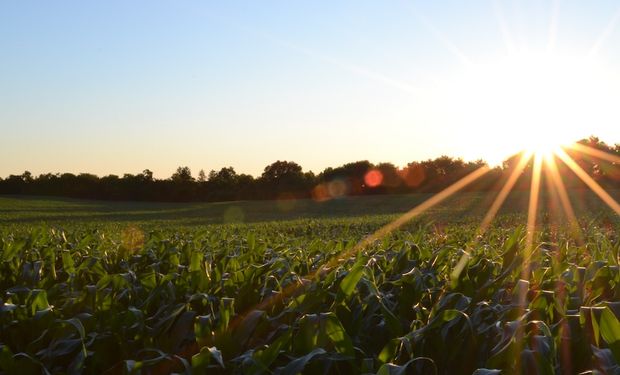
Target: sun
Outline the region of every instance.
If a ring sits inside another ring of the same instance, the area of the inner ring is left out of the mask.
[[[469,97],[464,104],[481,109],[480,126],[488,131],[498,126],[504,129],[503,139],[495,141],[506,144],[506,152],[510,153],[521,150],[533,151],[535,153],[548,154],[568,143],[573,142],[582,137],[583,124],[588,120],[586,114],[588,108],[583,108],[584,96],[592,94],[593,69],[586,62],[570,58],[544,54],[522,54],[481,64],[472,68],[467,79],[469,83]]]
[[[563,145],[552,143],[536,143],[538,144],[533,144],[523,149],[523,152],[530,153],[536,157],[540,157],[544,159],[548,159],[552,157],[562,150],[565,145]]]
[[[553,127],[546,127],[542,124],[539,129],[533,129],[526,133],[515,137],[514,144],[514,148],[525,153],[528,153],[546,159],[550,158],[577,140],[576,138],[570,138],[564,134],[555,130]]]
[[[522,52],[500,57],[490,57],[464,66],[455,73],[442,78],[435,88],[433,100],[439,102],[436,113],[443,123],[459,125],[458,136],[465,153],[480,157],[498,165],[509,156],[524,150],[544,155],[553,153],[559,148],[589,136],[590,124],[603,124],[616,117],[616,100],[620,98],[617,75],[600,62],[579,54],[541,52],[543,53]]]

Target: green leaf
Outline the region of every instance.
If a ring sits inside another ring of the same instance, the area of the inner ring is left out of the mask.
[[[357,261],[349,271],[347,275],[343,279],[340,283],[339,287],[339,291],[338,295],[337,300],[341,302],[350,296],[355,289],[357,284],[363,275],[365,268],[365,262],[364,258],[357,259]]]
[[[402,325],[399,319],[384,305],[379,296],[375,296],[382,312],[383,317],[389,330],[392,337],[397,337],[401,335],[403,330]]]
[[[289,329],[283,334],[271,343],[266,349],[255,351],[253,355],[254,362],[248,369],[247,373],[254,375],[263,373],[268,370],[271,365],[276,359],[280,353],[281,350],[291,341],[292,335],[292,331]]]
[[[223,368],[225,368],[225,367],[222,355],[220,350],[219,350],[215,347],[211,347],[207,348],[213,359]]]
[[[354,349],[351,340],[345,330],[341,323],[338,319],[335,314],[329,312],[325,326],[325,330],[327,335],[335,346],[336,351],[342,354],[353,357],[355,356]]]
[[[17,373],[16,365],[13,356],[13,354],[10,349],[7,345],[0,345],[0,369],[2,369],[8,373]]]
[[[25,238],[21,238],[11,242],[5,243],[2,255],[4,261],[10,261],[14,258],[18,256],[18,254],[22,252],[27,242]]]
[[[213,327],[212,329],[213,324],[213,319],[211,315],[206,315],[204,316],[196,316],[194,324],[194,334],[199,344],[201,340],[205,340],[213,335]]]
[[[602,311],[600,321],[600,333],[603,338],[610,348],[615,358],[616,362],[620,363],[620,323],[616,317],[611,310],[607,307]]]
[[[47,294],[45,290],[39,289],[35,289],[31,291],[29,298],[30,311],[33,316],[37,311],[45,310],[50,307],[49,303],[47,299]]]
[[[213,347],[202,347],[199,353],[193,356],[192,357],[191,362],[193,371],[197,373],[204,373],[211,362],[212,359],[216,361],[216,362],[220,367],[225,368],[223,359],[221,353],[217,348]]]
[[[151,290],[155,288],[157,285],[156,273],[152,270],[150,272],[140,275],[140,282],[147,290]]]
[[[48,352],[51,357],[61,357],[68,354],[76,352],[80,349],[82,344],[82,340],[78,339],[64,339],[60,340],[56,340],[47,348]]]
[[[62,254],[62,259],[63,267],[64,271],[70,275],[72,275],[76,273],[75,265],[74,261],[69,251],[63,251]]]
[[[406,366],[401,366],[391,363],[386,363],[380,367],[376,375],[399,375],[406,374]]]
[[[255,330],[258,325],[261,321],[266,315],[264,311],[260,310],[252,310],[251,312],[244,316],[241,322],[235,330],[234,335],[235,341],[240,345],[245,345]]]
[[[590,309],[590,316],[592,325],[593,333],[595,340],[596,345],[600,347],[600,326],[599,321],[596,316],[602,313],[603,308],[599,307],[593,307],[591,308]]]
[[[141,368],[143,367],[143,363],[139,361],[131,360],[125,360],[124,363],[124,369],[126,374],[135,374],[139,373]]]
[[[401,338],[397,338],[391,340],[387,343],[379,354],[378,358],[381,363],[386,364],[394,360],[402,339]]]
[[[281,375],[295,375],[301,373],[308,362],[312,360],[315,357],[326,353],[324,349],[320,348],[316,348],[309,353],[301,357],[295,359],[287,364],[282,370]]]
[[[204,258],[203,254],[200,252],[194,251],[196,252],[192,252],[189,266],[188,271],[191,272],[201,271],[202,269],[202,262]]]
[[[79,335],[81,340],[84,340],[86,335],[84,327],[82,323],[79,319],[75,318],[70,318],[72,319],[64,320],[63,322],[72,326],[76,329]]]
[[[17,368],[19,369],[17,373],[22,373],[29,374],[27,373],[49,375],[50,373],[44,365],[37,359],[23,352],[19,352],[14,355],[13,358],[15,360]]]
[[[434,362],[431,358],[423,357],[418,357],[410,360],[401,366],[391,363],[387,363],[381,366],[378,371],[376,375],[406,375],[408,372],[411,373],[437,374],[437,370],[436,366]],[[407,371],[415,365],[420,366],[414,369],[410,369],[414,371]],[[423,368],[424,364],[428,364],[429,366]]]
[[[256,236],[254,232],[249,232],[247,236],[247,241],[249,250],[253,250],[256,246]]]
[[[220,315],[219,328],[222,332],[227,329],[230,321],[234,314],[234,306],[235,298],[222,298],[220,301]]]

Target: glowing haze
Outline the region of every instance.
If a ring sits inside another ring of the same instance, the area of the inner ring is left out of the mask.
[[[494,164],[520,149],[542,150],[595,134],[608,142],[620,142],[620,77],[617,67],[620,60],[620,7],[614,2],[543,1],[401,2],[210,2],[76,2],[30,3],[21,1],[0,3],[0,175],[49,172],[136,173],[148,167],[159,177],[168,177],[178,165],[189,165],[194,172],[232,166],[238,171],[258,175],[264,166],[276,160],[292,160],[313,171],[355,160],[388,161],[400,165],[445,154],[470,160],[482,158]]]

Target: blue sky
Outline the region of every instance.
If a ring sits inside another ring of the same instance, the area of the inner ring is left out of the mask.
[[[535,133],[549,140],[559,134],[577,137],[595,134],[610,142],[620,142],[619,117],[615,108],[620,58],[620,4],[612,1],[445,1],[437,2],[391,1],[295,2],[283,1],[161,2],[157,1],[55,2],[8,1],[0,3],[0,168],[0,177],[29,170],[36,174],[46,172],[137,173],[148,167],[159,177],[168,177],[178,165],[189,165],[194,172],[232,166],[238,171],[258,175],[272,160],[292,160],[317,173],[325,167],[362,159],[393,162],[399,165],[444,154],[498,162],[509,151],[515,151]]]

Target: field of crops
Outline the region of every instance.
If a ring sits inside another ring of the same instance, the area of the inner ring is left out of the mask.
[[[620,303],[619,240],[620,220],[608,211],[580,213],[582,238],[576,238],[566,226],[541,213],[542,229],[536,233],[531,257],[525,256],[525,215],[504,212],[484,236],[475,237],[479,217],[462,216],[449,220],[442,216],[423,216],[364,248],[355,245],[396,216],[377,216],[301,219],[276,222],[182,226],[119,222],[105,226],[67,221],[42,223],[7,220],[0,228],[0,371],[7,373],[128,373],[355,374],[493,374],[500,373],[557,374],[595,371],[620,374]],[[470,255],[459,275],[454,272],[465,251]],[[10,218],[10,209],[5,207],[5,218]]]

